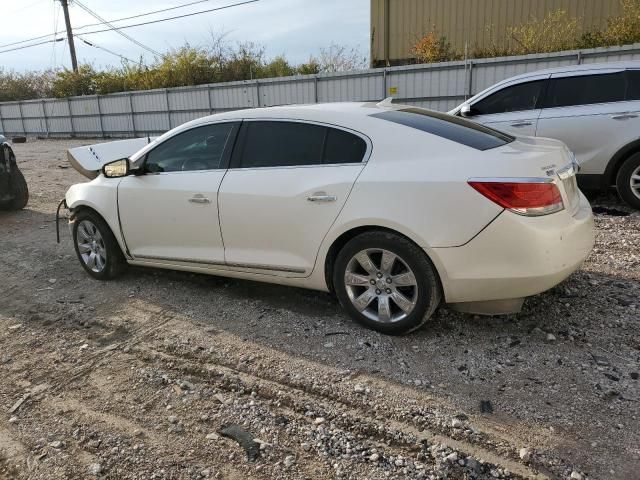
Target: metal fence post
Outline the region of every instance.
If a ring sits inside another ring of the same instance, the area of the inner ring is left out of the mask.
[[[257,99],[257,107],[260,108],[261,106],[260,91],[260,87],[259,82],[256,78],[255,82]]]
[[[133,133],[134,138],[136,138],[137,137],[135,123],[135,114],[133,108],[133,103],[132,99],[133,95],[131,92],[128,96],[129,98],[130,114],[131,118],[131,122]]]
[[[5,131],[4,125],[3,121],[2,116],[1,110],[2,112],[1,104],[0,107],[0,133],[8,133],[6,132]]]
[[[468,81],[467,90],[465,96],[465,100],[473,96],[473,65],[474,65],[472,61],[469,61],[468,66],[469,66],[468,71]]]
[[[171,111],[170,106],[169,89],[165,87],[165,97],[167,113],[168,127],[170,131],[172,127],[171,124]]]
[[[387,88],[387,71],[386,66],[383,70],[383,94],[381,98],[382,99],[388,98],[386,97],[388,96],[387,93],[388,89]]]
[[[319,80],[318,75],[315,75],[314,78],[314,99],[315,103],[318,103],[318,86]]]
[[[75,131],[73,121],[73,117],[71,107],[71,102],[70,97],[67,97],[68,117],[69,117],[71,130],[70,135],[72,138],[75,137]]]
[[[41,105],[42,105],[42,109],[44,120],[46,136],[48,139],[49,135],[49,131],[48,118],[46,111],[46,107],[45,102],[46,101],[42,100]]]
[[[103,121],[100,103],[100,95],[96,95],[96,101],[98,116],[99,121],[100,131],[102,138],[105,138],[105,134],[104,130]]]
[[[209,113],[210,115],[213,114],[213,109],[211,99],[211,90],[212,90],[210,85],[207,85],[206,89],[208,104]]]
[[[23,112],[22,105],[22,101],[18,102],[20,117],[22,128],[23,133],[26,137],[27,134],[24,122]]]
[[[578,51],[577,56],[577,64],[580,65],[582,64],[582,52],[580,51]]]

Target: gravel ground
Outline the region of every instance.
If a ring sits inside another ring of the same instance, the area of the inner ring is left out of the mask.
[[[14,147],[30,187],[31,200],[24,212],[0,212],[0,373],[0,479],[106,478],[117,479],[283,478],[290,479],[511,478],[640,479],[640,327],[640,217],[611,198],[595,198],[597,234],[596,248],[582,269],[554,290],[527,300],[521,315],[490,318],[464,315],[441,308],[425,329],[406,337],[387,337],[352,324],[331,296],[317,292],[195,274],[135,268],[116,281],[100,283],[88,277],[77,262],[66,225],[62,229],[62,244],[55,244],[54,209],[69,185],[84,180],[66,162],[66,149],[84,143],[80,140],[36,141]]]

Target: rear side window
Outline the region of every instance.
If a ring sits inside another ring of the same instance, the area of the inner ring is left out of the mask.
[[[627,73],[627,91],[626,100],[640,100],[640,70],[629,70]]]
[[[454,116],[417,108],[409,108],[398,110],[392,110],[372,115],[373,117],[414,128],[478,150],[486,150],[502,146],[513,141],[514,137],[482,125]]]
[[[323,163],[328,164],[353,163],[358,163],[362,161],[367,149],[367,145],[365,141],[358,136],[342,130],[331,128],[327,128],[327,136],[324,148]]]
[[[519,84],[507,87],[481,100],[473,105],[473,113],[477,115],[485,115],[532,110],[536,109],[543,93],[546,80],[538,80]]]
[[[594,75],[577,76],[558,78],[554,78],[550,80],[548,90],[544,101],[543,108],[552,108],[615,102],[624,101],[626,89],[626,85],[625,72]]]
[[[304,166],[326,164],[357,163],[362,161],[367,148],[366,142],[358,136],[341,130],[318,125],[299,122],[275,121],[252,121],[244,123],[239,141],[240,147],[233,165],[242,168],[279,167],[284,166]]]

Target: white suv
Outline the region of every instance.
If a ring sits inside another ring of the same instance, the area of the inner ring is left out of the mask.
[[[604,189],[616,185],[619,195],[631,206],[640,209],[640,61],[631,61],[622,63],[591,64],[561,67],[529,73],[507,79],[489,88],[468,100],[449,113],[465,117],[501,130],[521,135],[556,138],[565,142],[575,154],[581,169],[578,181],[583,189]]]

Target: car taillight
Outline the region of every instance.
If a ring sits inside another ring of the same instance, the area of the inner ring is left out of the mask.
[[[493,180],[473,179],[468,182],[470,186],[486,197],[502,207],[520,215],[531,216],[538,216],[550,214],[563,210],[564,206],[560,191],[554,183],[546,182],[543,178],[539,181],[531,180],[521,181],[517,179]]]

